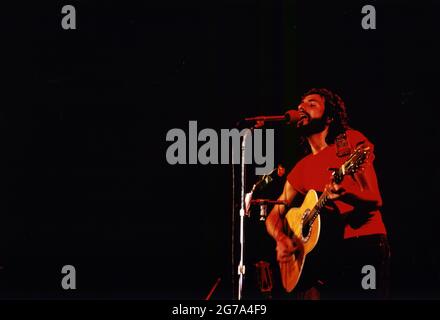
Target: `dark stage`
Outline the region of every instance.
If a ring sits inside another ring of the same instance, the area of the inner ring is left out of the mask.
[[[433,1],[255,1],[146,1],[142,4],[119,1],[77,1],[63,3],[56,1],[3,7],[0,20],[3,58],[0,123],[1,132],[0,295],[7,299],[205,299],[217,279],[221,279],[210,299],[236,299],[237,276],[232,287],[232,272],[236,272],[238,261],[239,165],[235,165],[235,238],[232,244],[232,165],[197,164],[171,165],[166,160],[168,130],[179,128],[188,133],[189,121],[197,121],[198,128],[230,129],[247,116],[278,115],[296,107],[305,91],[313,87],[328,87],[342,96],[346,103],[351,126],[365,133],[375,145],[375,164],[384,202],[382,211],[391,247],[391,299],[440,299],[440,252],[438,248],[439,212],[437,205],[440,176],[438,154],[439,4]],[[246,238],[245,262],[247,269],[245,298],[265,298],[258,295],[254,264],[262,259],[275,265],[275,242],[266,233],[257,208],[245,222]],[[295,132],[291,127],[275,125],[275,164],[283,163],[290,170],[298,159]],[[61,7],[67,3],[76,7],[77,30],[63,30]],[[363,30],[361,8],[367,4],[376,6],[377,29]],[[76,290],[62,290],[63,265],[73,265],[76,270]],[[267,187],[264,197],[277,197],[283,185],[280,181]],[[274,269],[274,298],[280,289],[278,275]],[[249,165],[248,188],[257,179]],[[232,245],[236,256],[232,265]]]

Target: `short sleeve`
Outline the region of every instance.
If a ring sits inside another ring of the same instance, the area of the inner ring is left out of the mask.
[[[305,194],[306,192],[305,188],[304,187],[304,179],[303,174],[304,170],[302,169],[303,165],[302,166],[303,162],[299,161],[290,172],[287,177],[287,181],[289,182],[294,189],[300,193]]]

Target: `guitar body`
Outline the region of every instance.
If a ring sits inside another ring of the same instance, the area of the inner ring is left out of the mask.
[[[310,227],[304,224],[304,218],[309,215],[311,210],[314,208],[318,201],[317,191],[309,190],[300,208],[291,208],[286,215],[287,224],[289,229],[287,234],[293,234],[292,239],[296,249],[291,261],[280,263],[280,272],[283,286],[287,292],[291,292],[296,286],[300,278],[306,256],[316,245],[318,241],[320,233],[320,216],[318,215],[312,223]]]

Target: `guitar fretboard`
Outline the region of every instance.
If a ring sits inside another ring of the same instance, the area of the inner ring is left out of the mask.
[[[319,198],[315,206],[305,218],[304,223],[308,225],[311,225],[319,214],[322,209],[323,208],[324,208],[327,203],[329,199],[329,193],[326,191],[324,191]],[[345,175],[344,174],[342,167],[335,172],[335,173],[333,177],[337,176],[341,178]],[[332,178],[332,182],[336,181],[334,180],[336,179]]]

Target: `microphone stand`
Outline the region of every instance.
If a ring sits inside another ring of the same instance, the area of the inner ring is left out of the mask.
[[[259,128],[263,127],[265,121],[285,121],[286,117],[284,116],[276,116],[274,117],[262,117],[246,118],[245,121],[255,121],[256,123],[253,127],[245,128],[245,133],[243,136],[241,147],[241,197],[240,220],[240,259],[238,267],[239,282],[238,287],[238,300],[242,300],[243,290],[243,285],[245,272],[244,255],[244,219],[245,215],[249,217],[249,210],[251,203],[252,199],[252,195],[257,185],[254,185],[252,189],[248,194],[245,190],[246,186],[246,167],[245,163],[246,149],[246,145],[248,138],[252,133],[255,128]]]
[[[287,205],[285,201],[280,200],[260,199],[252,199],[253,193],[257,188],[258,184],[260,184],[262,180],[254,184],[252,190],[248,193],[245,194],[246,179],[245,170],[244,157],[244,153],[246,145],[246,138],[248,134],[252,132],[249,128],[243,138],[242,147],[242,157],[241,186],[241,198],[240,221],[240,262],[238,268],[239,279],[238,296],[238,300],[242,299],[243,282],[245,273],[244,256],[244,216],[250,217],[250,205],[260,205],[260,221],[265,221],[267,214],[267,205],[273,205],[278,204]],[[268,174],[263,177],[269,176]]]
[[[252,195],[257,185],[254,185],[252,191],[246,194],[245,190],[246,184],[246,176],[245,172],[246,168],[245,162],[246,148],[246,144],[248,136],[251,135],[254,129],[264,127],[265,122],[286,122],[290,124],[301,119],[297,110],[291,110],[280,116],[261,116],[249,118],[246,118],[245,121],[252,121],[256,123],[252,128],[244,128],[245,132],[241,146],[241,197],[240,220],[240,261],[238,267],[239,282],[238,287],[238,300],[242,299],[244,277],[245,273],[244,254],[244,215],[249,216],[249,208],[252,202]],[[268,199],[263,203],[261,203],[261,215],[260,220],[264,221],[266,215],[267,203]]]
[[[252,205],[259,205],[260,207],[260,221],[265,221],[267,216],[267,206],[270,205],[282,205],[287,206],[287,203],[284,201],[280,200],[260,199],[254,199],[256,200],[251,200],[250,203]]]
[[[245,159],[246,151],[246,144],[248,136],[252,133],[253,128],[245,128],[246,131],[243,137],[241,148],[241,197],[240,220],[240,260],[238,268],[239,279],[238,292],[238,300],[242,300],[242,295],[244,276],[245,272],[244,257],[244,216],[248,214],[248,207],[246,199],[245,189],[246,185],[246,171]]]

